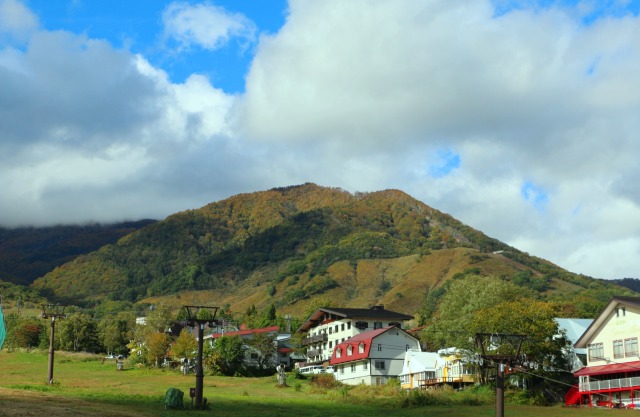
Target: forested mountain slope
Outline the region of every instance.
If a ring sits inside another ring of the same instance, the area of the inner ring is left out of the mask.
[[[45,227],[0,228],[0,279],[14,284],[29,285],[37,278],[42,276],[56,267],[72,260],[79,255],[92,252],[107,244],[114,243],[120,238],[138,229],[154,222],[154,220],[141,220],[111,224],[93,224],[78,226],[72,225]]]
[[[366,306],[380,303],[403,313],[427,315],[450,279],[459,279],[468,274],[493,275],[512,281],[540,297],[585,303],[586,307],[606,301],[610,294],[623,291],[619,286],[570,273],[546,261],[531,256],[483,234],[397,190],[351,194],[343,190],[306,184],[235,196],[199,209],[181,212],[132,233],[113,244],[57,268],[32,284],[45,294],[62,302],[89,305],[106,300],[140,301],[149,297],[168,303],[184,304],[189,297],[236,309],[274,304],[284,311],[298,312],[313,300],[323,297],[340,305]]]

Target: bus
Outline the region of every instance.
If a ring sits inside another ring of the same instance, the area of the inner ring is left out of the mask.
[[[318,374],[325,373],[325,368],[321,365],[316,365],[314,366],[306,366],[299,368],[300,373],[307,374]]]

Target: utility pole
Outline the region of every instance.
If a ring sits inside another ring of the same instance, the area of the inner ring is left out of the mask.
[[[197,326],[198,328],[198,350],[196,366],[195,409],[203,409],[205,405],[203,402],[203,380],[204,376],[203,365],[203,347],[204,327],[206,323],[212,328],[216,323],[215,316],[219,308],[220,307],[206,306],[182,306],[187,316],[186,324],[192,327]]]
[[[478,364],[482,367],[489,367],[496,366],[496,417],[504,417],[504,390],[505,368],[521,365],[523,361],[523,356],[521,352],[522,343],[526,335],[476,333],[475,337],[476,345],[480,351],[478,359]],[[495,352],[489,355],[488,351]]]
[[[48,381],[47,379],[49,385],[53,384],[54,355],[54,346],[55,326],[56,318],[64,319],[67,316],[64,313],[64,307],[58,304],[54,305],[50,304],[48,305],[43,305],[41,317],[44,319],[51,318],[51,323],[50,342],[48,356]]]

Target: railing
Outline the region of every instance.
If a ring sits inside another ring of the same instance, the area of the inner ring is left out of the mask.
[[[630,378],[625,378],[606,380],[597,381],[593,381],[585,383],[581,383],[579,388],[581,392],[597,391],[602,390],[608,390],[626,388],[640,386],[640,377],[632,377]]]
[[[418,384],[422,387],[432,385],[436,385],[448,383],[460,383],[469,382],[464,380],[463,376],[458,376],[454,377],[438,377],[418,380]]]
[[[308,337],[302,340],[302,344],[303,346],[315,343],[321,342],[325,342],[328,340],[328,336],[325,334],[320,334],[314,336]]]
[[[307,356],[308,358],[312,358],[316,356],[320,356],[322,353],[322,349],[311,349],[307,351]]]
[[[573,385],[570,389],[565,395],[565,405],[577,405],[580,401],[581,395],[577,385]]]

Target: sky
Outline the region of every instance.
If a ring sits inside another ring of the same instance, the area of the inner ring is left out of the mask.
[[[116,221],[149,218],[158,219],[238,194],[310,182],[356,193],[396,188],[488,235],[572,271],[598,278],[640,277],[640,0],[421,0],[271,0],[179,1],[157,0],[0,0],[0,225],[6,227]]]

